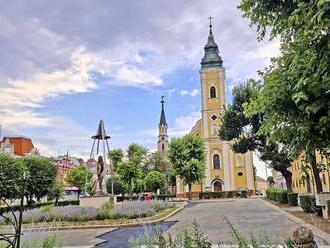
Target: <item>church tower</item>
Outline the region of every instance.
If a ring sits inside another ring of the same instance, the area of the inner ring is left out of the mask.
[[[193,197],[197,197],[199,192],[203,191],[212,192],[227,191],[241,189],[245,189],[254,190],[253,159],[251,152],[243,154],[233,153],[230,142],[224,141],[219,138],[219,128],[222,124],[221,115],[224,110],[226,103],[226,94],[225,69],[223,65],[223,61],[219,53],[218,46],[215,41],[211,21],[212,17],[210,17],[209,31],[206,45],[204,47],[204,55],[201,61],[200,77],[201,95],[201,119],[197,121],[191,132],[193,134],[202,137],[204,141],[206,153],[206,164],[205,177],[201,184],[192,184]],[[178,180],[177,189],[177,195],[182,196],[187,196],[188,188],[182,181]]]
[[[160,121],[158,127],[159,131],[158,140],[158,152],[162,153],[166,153],[168,149],[168,137],[167,132],[168,126],[166,120],[164,108],[164,96],[162,96],[161,99],[161,112]]]

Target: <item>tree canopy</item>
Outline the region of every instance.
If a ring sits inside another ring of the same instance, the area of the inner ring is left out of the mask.
[[[244,12],[244,16],[250,19],[252,25],[256,25],[259,39],[263,39],[268,29],[272,38],[281,38],[281,55],[273,60],[271,66],[261,74],[264,82],[263,87],[258,98],[249,104],[248,112],[251,116],[256,113],[262,113],[264,118],[261,130],[273,140],[286,145],[291,155],[295,157],[302,153],[306,153],[306,160],[310,162],[318,192],[322,192],[322,186],[319,175],[319,168],[316,162],[315,152],[319,151],[322,155],[327,156],[330,146],[330,62],[330,5],[329,1],[296,1],[292,0],[284,1],[250,0],[243,0],[238,7]]]
[[[112,164],[114,172],[115,170],[116,172],[119,163],[121,162],[124,156],[124,153],[122,149],[112,149],[109,153],[109,158]]]
[[[145,179],[145,183],[148,191],[157,192],[158,188],[160,190],[163,190],[166,184],[166,177],[162,172],[156,171],[151,171],[146,175]]]
[[[24,167],[20,160],[15,159],[8,156],[4,154],[0,154],[0,198],[14,199],[19,197],[21,190],[21,184],[22,178],[24,171]]]
[[[191,188],[193,183],[198,183],[204,178],[205,174],[205,160],[206,154],[205,149],[204,142],[202,138],[195,135],[189,134],[181,138],[176,138],[172,139],[169,146],[169,150],[168,155],[171,163],[176,173],[185,184],[188,184],[189,192],[189,199],[191,199]]]
[[[81,166],[74,168],[69,171],[66,176],[66,182],[78,188],[78,198],[82,190],[84,190],[88,183],[91,181],[92,177],[92,173],[90,173],[85,165],[81,165]],[[87,178],[87,183],[86,181]]]
[[[57,169],[55,165],[48,159],[40,157],[26,157],[22,159],[23,163],[28,172],[27,182],[26,189],[26,196],[28,199],[29,204],[31,204],[34,197],[38,200],[47,195],[51,190],[57,174]]]

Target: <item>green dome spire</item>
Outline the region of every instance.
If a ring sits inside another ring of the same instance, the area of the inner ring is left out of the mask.
[[[215,43],[213,34],[212,29],[212,25],[211,20],[213,19],[210,15],[209,20],[210,18],[209,30],[209,34],[207,43],[204,48],[205,53],[203,58],[202,59],[201,64],[201,68],[222,68],[223,66],[223,62],[221,57],[219,54],[219,52],[217,44]]]

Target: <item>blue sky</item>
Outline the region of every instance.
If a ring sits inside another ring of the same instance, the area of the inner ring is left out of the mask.
[[[28,3],[14,0],[0,3],[0,88],[0,118],[3,122],[3,135],[24,135],[32,138],[36,147],[46,156],[56,156],[69,150],[71,155],[87,157],[91,148],[90,136],[94,135],[99,119],[105,120],[107,132],[112,136],[110,146],[126,148],[129,143],[138,142],[153,151],[156,147],[161,95],[165,96],[167,117],[170,136],[179,136],[188,133],[200,115],[199,73],[200,63],[208,33],[208,15],[214,16],[213,26],[214,34],[226,69],[227,97],[230,103],[232,88],[246,79],[257,76],[256,71],[269,65],[270,58],[278,53],[278,41],[257,42],[255,30],[250,28],[247,21],[236,7],[239,1],[225,0],[220,2],[215,0],[199,1],[182,0],[136,1],[104,1],[74,0],[69,2],[65,0],[54,1],[36,0]]]

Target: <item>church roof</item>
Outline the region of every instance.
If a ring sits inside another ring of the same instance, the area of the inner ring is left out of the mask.
[[[167,125],[166,120],[164,108],[164,96],[162,96],[161,105],[162,109],[161,107],[161,112],[160,121],[159,125]]]
[[[222,68],[223,66],[223,61],[220,55],[219,54],[219,50],[217,44],[215,43],[212,28],[211,18],[210,16],[209,34],[207,43],[204,48],[205,53],[203,59],[202,57],[201,66],[203,68]]]

